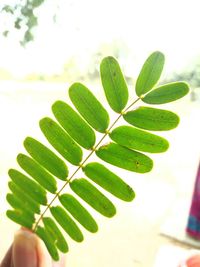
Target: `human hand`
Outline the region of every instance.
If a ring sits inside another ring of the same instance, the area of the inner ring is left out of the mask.
[[[0,267],[65,267],[65,261],[63,258],[60,262],[56,263],[53,262],[45,249],[42,245],[41,242],[37,236],[33,233],[25,229],[21,229],[15,234],[14,241],[0,265]]]

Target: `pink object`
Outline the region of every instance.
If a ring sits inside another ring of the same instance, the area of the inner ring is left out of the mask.
[[[186,261],[186,266],[189,267],[200,267],[200,255],[195,255],[191,257]]]
[[[178,267],[200,267],[200,255],[194,255],[192,256],[188,259],[179,265]]]
[[[200,165],[199,163],[198,171],[196,176],[196,180],[195,184],[194,189],[191,206],[186,231],[190,236],[196,239],[199,239],[200,241]],[[198,266],[200,267],[200,265]]]

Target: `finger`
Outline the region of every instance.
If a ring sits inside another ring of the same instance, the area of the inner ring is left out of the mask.
[[[42,241],[38,239],[37,248],[38,261],[39,263],[38,267],[66,267],[66,259],[65,255],[60,255],[60,260],[57,262],[52,261],[51,257],[48,252]]]
[[[38,238],[37,247],[38,264],[38,267],[51,267],[52,265],[52,261],[50,256],[47,250],[42,241]]]
[[[14,267],[38,267],[37,251],[36,249],[38,240],[37,239],[36,235],[32,233],[29,231],[23,230],[19,230],[15,235],[12,252],[12,258]]]
[[[0,265],[0,267],[11,267],[12,253],[12,247],[11,245],[5,256]]]

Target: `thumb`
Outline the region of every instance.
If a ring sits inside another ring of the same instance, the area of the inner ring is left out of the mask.
[[[29,231],[21,229],[15,234],[15,236],[13,244],[12,258],[14,267],[37,267],[38,265],[37,252],[37,238],[34,234]]]

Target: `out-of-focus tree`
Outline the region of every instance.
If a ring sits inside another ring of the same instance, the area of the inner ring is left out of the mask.
[[[22,37],[20,42],[23,46],[34,39],[33,32],[33,28],[37,26],[38,24],[38,20],[37,16],[34,12],[47,0],[16,0],[16,1],[3,5],[0,11],[2,16],[5,16],[6,20],[12,22],[8,26],[5,22],[5,25],[2,25],[4,29],[2,33],[6,38],[13,29],[14,28],[22,33]]]
[[[200,63],[195,64],[192,68],[191,68],[180,73],[178,73],[174,74],[175,79],[184,80],[188,82],[189,84],[190,82],[191,87],[194,88],[200,87]]]

